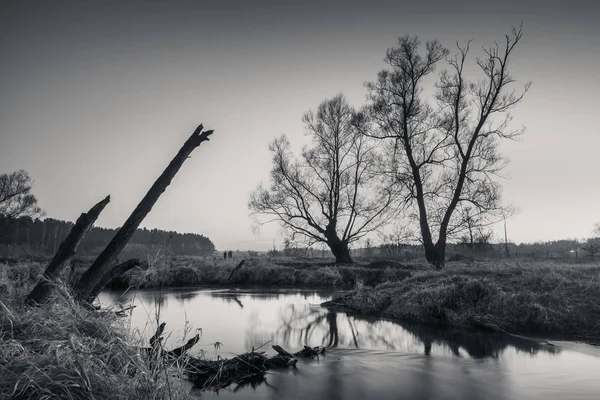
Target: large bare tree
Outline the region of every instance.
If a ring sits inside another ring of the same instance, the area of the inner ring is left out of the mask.
[[[38,204],[37,199],[32,193],[33,185],[33,181],[29,175],[25,170],[20,170],[7,174],[0,174],[0,236],[6,233],[10,230],[11,224],[21,217],[28,217],[32,218],[41,217],[43,213]]]
[[[259,222],[279,221],[287,232],[294,238],[305,238],[309,244],[324,243],[331,249],[337,263],[352,263],[348,245],[365,236],[386,222],[395,210],[394,203],[397,197],[392,186],[379,184],[380,178],[375,174],[378,157],[371,140],[360,133],[360,126],[366,124],[366,118],[353,110],[342,94],[321,103],[315,112],[309,111],[303,118],[306,132],[312,139],[312,145],[304,147],[298,160],[290,151],[290,143],[285,135],[273,141],[269,148],[274,156],[269,186],[260,185],[251,195],[249,205],[252,215],[267,218]]]
[[[454,56],[436,40],[427,42],[423,52],[420,39],[411,35],[400,38],[397,45],[387,51],[385,59],[390,68],[379,72],[377,80],[368,84],[370,103],[368,108],[376,128],[369,135],[385,141],[389,161],[384,172],[393,178],[408,191],[408,204],[413,206],[413,216],[418,222],[422,242],[427,260],[438,268],[444,266],[447,239],[465,229],[464,213],[454,213],[463,206],[470,207],[470,221],[476,214],[478,219],[489,223],[485,216],[502,214],[500,186],[495,180],[506,165],[506,161],[499,152],[498,146],[502,140],[518,138],[524,129],[510,129],[510,110],[522,100],[529,84],[520,93],[512,89],[513,79],[509,72],[510,59],[516,45],[522,40],[522,30],[513,29],[501,45],[483,49],[483,57],[475,59],[481,76],[471,80],[467,78],[465,69],[470,43],[462,46],[457,44],[458,51]],[[425,96],[427,84],[434,81],[429,77],[444,59],[449,67],[441,72],[434,88],[432,84],[430,94],[436,93],[435,98],[428,102]]]

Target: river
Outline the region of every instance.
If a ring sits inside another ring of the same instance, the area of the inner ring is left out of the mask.
[[[456,329],[443,329],[378,320],[368,320],[326,311],[319,304],[332,298],[335,293],[300,290],[241,289],[187,289],[154,291],[104,292],[99,296],[101,304],[136,304],[129,320],[132,328],[137,330],[147,339],[155,332],[157,313],[161,322],[166,322],[166,347],[177,346],[200,331],[201,339],[195,351],[204,351],[207,357],[227,357],[259,347],[272,353],[270,345],[277,344],[294,353],[304,345],[329,347],[326,355],[316,360],[301,360],[296,369],[270,371],[265,381],[243,386],[233,385],[217,393],[205,392],[203,398],[236,399],[308,399],[312,400],[409,399],[515,400],[520,399],[600,399],[600,349],[594,346],[565,342],[546,343],[512,336],[469,332]]]

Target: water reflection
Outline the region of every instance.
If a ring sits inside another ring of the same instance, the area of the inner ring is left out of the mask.
[[[197,292],[174,292],[173,295],[174,298],[183,304],[190,302],[196,298],[198,294]]]
[[[303,346],[304,344],[325,346],[329,348],[348,347],[371,349],[381,349],[410,352],[421,352],[426,355],[431,355],[433,349],[459,357],[466,355],[475,359],[498,358],[507,347],[532,355],[540,351],[551,353],[560,352],[558,348],[541,344],[535,341],[509,335],[484,333],[452,328],[439,328],[417,324],[399,324],[386,321],[363,319],[349,316],[309,305],[287,304],[279,313],[279,326],[272,337],[273,342],[286,344],[294,348]],[[247,331],[248,336],[259,335],[264,341],[265,332]]]
[[[215,292],[211,293],[211,296],[219,298],[227,302],[233,302],[237,304],[242,308],[244,307],[242,302],[241,301],[238,297],[237,293],[226,293]]]
[[[278,344],[293,352],[305,346],[325,346],[330,349],[325,356],[315,360],[303,360],[296,369],[274,371],[262,379],[253,379],[219,392],[219,399],[350,399],[376,398],[381,399],[537,399],[543,396],[546,400],[567,398],[597,399],[600,387],[594,371],[600,370],[600,358],[585,354],[543,345],[524,338],[454,329],[445,329],[412,324],[398,324],[387,321],[356,318],[324,309],[318,305],[331,298],[332,293],[322,292],[269,290],[180,289],[167,291],[140,291],[121,294],[113,292],[102,293],[100,300],[104,303],[137,304],[131,315],[131,326],[150,335],[156,330],[152,320],[158,308],[161,321],[167,322],[167,346],[180,345],[185,330],[201,328],[203,335],[198,347],[212,357],[227,357],[264,345],[263,350],[270,350],[271,344]],[[218,352],[211,345],[217,341],[224,344]],[[216,394],[206,393],[202,397],[209,398]]]
[[[424,355],[430,355],[433,343],[448,348],[454,356],[461,357],[464,351],[471,357],[475,359],[481,359],[487,357],[497,359],[506,349],[511,348],[518,352],[522,352],[532,355],[536,354],[541,351],[553,354],[559,353],[561,349],[556,347],[525,338],[510,335],[476,332],[468,330],[448,328],[438,328],[412,324],[403,323],[402,326],[405,330],[416,337],[424,344]]]

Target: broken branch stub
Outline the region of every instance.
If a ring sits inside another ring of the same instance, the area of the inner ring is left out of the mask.
[[[87,213],[82,213],[75,223],[68,235],[60,245],[57,251],[44,272],[43,276],[28,296],[25,302],[29,305],[44,304],[48,302],[51,296],[54,286],[58,281],[76,252],[78,247],[86,234],[95,222],[103,210],[110,201],[110,196],[95,204]]]
[[[228,280],[229,282],[232,278],[235,272],[238,270],[244,265],[245,261],[243,258],[240,263],[232,270],[228,278]]]

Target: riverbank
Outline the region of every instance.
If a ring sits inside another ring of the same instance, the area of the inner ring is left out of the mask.
[[[487,262],[483,263],[449,263],[442,271],[431,268],[413,272],[412,276],[402,281],[382,283],[371,288],[361,288],[346,295],[323,304],[326,308],[362,315],[376,316],[388,319],[422,323],[472,327],[487,330],[519,334],[544,335],[548,337],[562,337],[594,343],[600,343],[600,264],[570,265],[554,263]]]
[[[128,329],[123,318],[118,317],[114,311],[91,311],[76,304],[62,289],[53,303],[43,307],[28,307],[24,305],[24,298],[38,277],[36,273],[40,265],[7,266],[0,264],[0,399],[88,399],[92,398],[127,399],[183,399],[192,398],[182,380],[177,378],[178,368],[174,365],[152,363],[140,352],[141,340]]]
[[[174,399],[193,398],[189,391],[189,386],[177,377],[183,372],[173,363],[168,366],[152,364],[138,349],[149,345],[126,327],[126,320],[117,316],[114,310],[91,311],[76,305],[64,287],[53,303],[43,307],[26,307],[23,301],[46,267],[46,261],[17,261],[10,265],[0,263],[0,373],[0,398],[39,398],[43,397],[81,399],[96,396],[118,399]],[[238,261],[226,262],[200,261],[196,257],[168,261],[153,260],[147,270],[132,271],[111,285],[123,288],[146,288],[208,285],[235,286],[255,285],[272,286],[343,287],[360,286],[364,280],[374,284],[390,279],[402,279],[411,273],[396,264],[376,266],[372,268],[356,266],[338,267],[299,262],[288,265],[278,265],[266,260],[250,260],[228,280]],[[73,270],[63,279],[75,281],[88,264],[88,260],[75,260]]]
[[[351,289],[363,285],[374,286],[386,281],[397,281],[407,278],[415,271],[422,269],[425,264],[420,262],[404,264],[392,261],[345,265],[335,265],[312,261],[289,261],[262,259],[249,259],[231,275],[240,260],[210,260],[189,257],[169,261],[152,263],[147,270],[133,270],[111,283],[110,288],[146,288],[196,286],[222,286],[227,287],[254,286],[288,288],[293,287]]]
[[[419,260],[407,263],[392,261],[363,262],[350,265],[337,265],[319,260],[269,259],[259,258],[246,260],[241,268],[232,273],[241,260],[215,260],[202,257],[180,257],[169,259],[156,259],[137,257],[143,261],[148,261],[149,267],[145,270],[133,269],[109,283],[108,289],[136,289],[169,288],[196,286],[249,287],[255,286],[285,288],[317,288],[352,289],[358,286],[372,286],[389,281],[396,281],[407,278],[414,272],[428,267],[425,262]],[[24,260],[5,265],[11,282],[16,282],[18,286],[26,285],[30,282],[37,282],[48,261],[36,261]],[[94,259],[74,259],[73,268],[63,279],[75,283]]]

